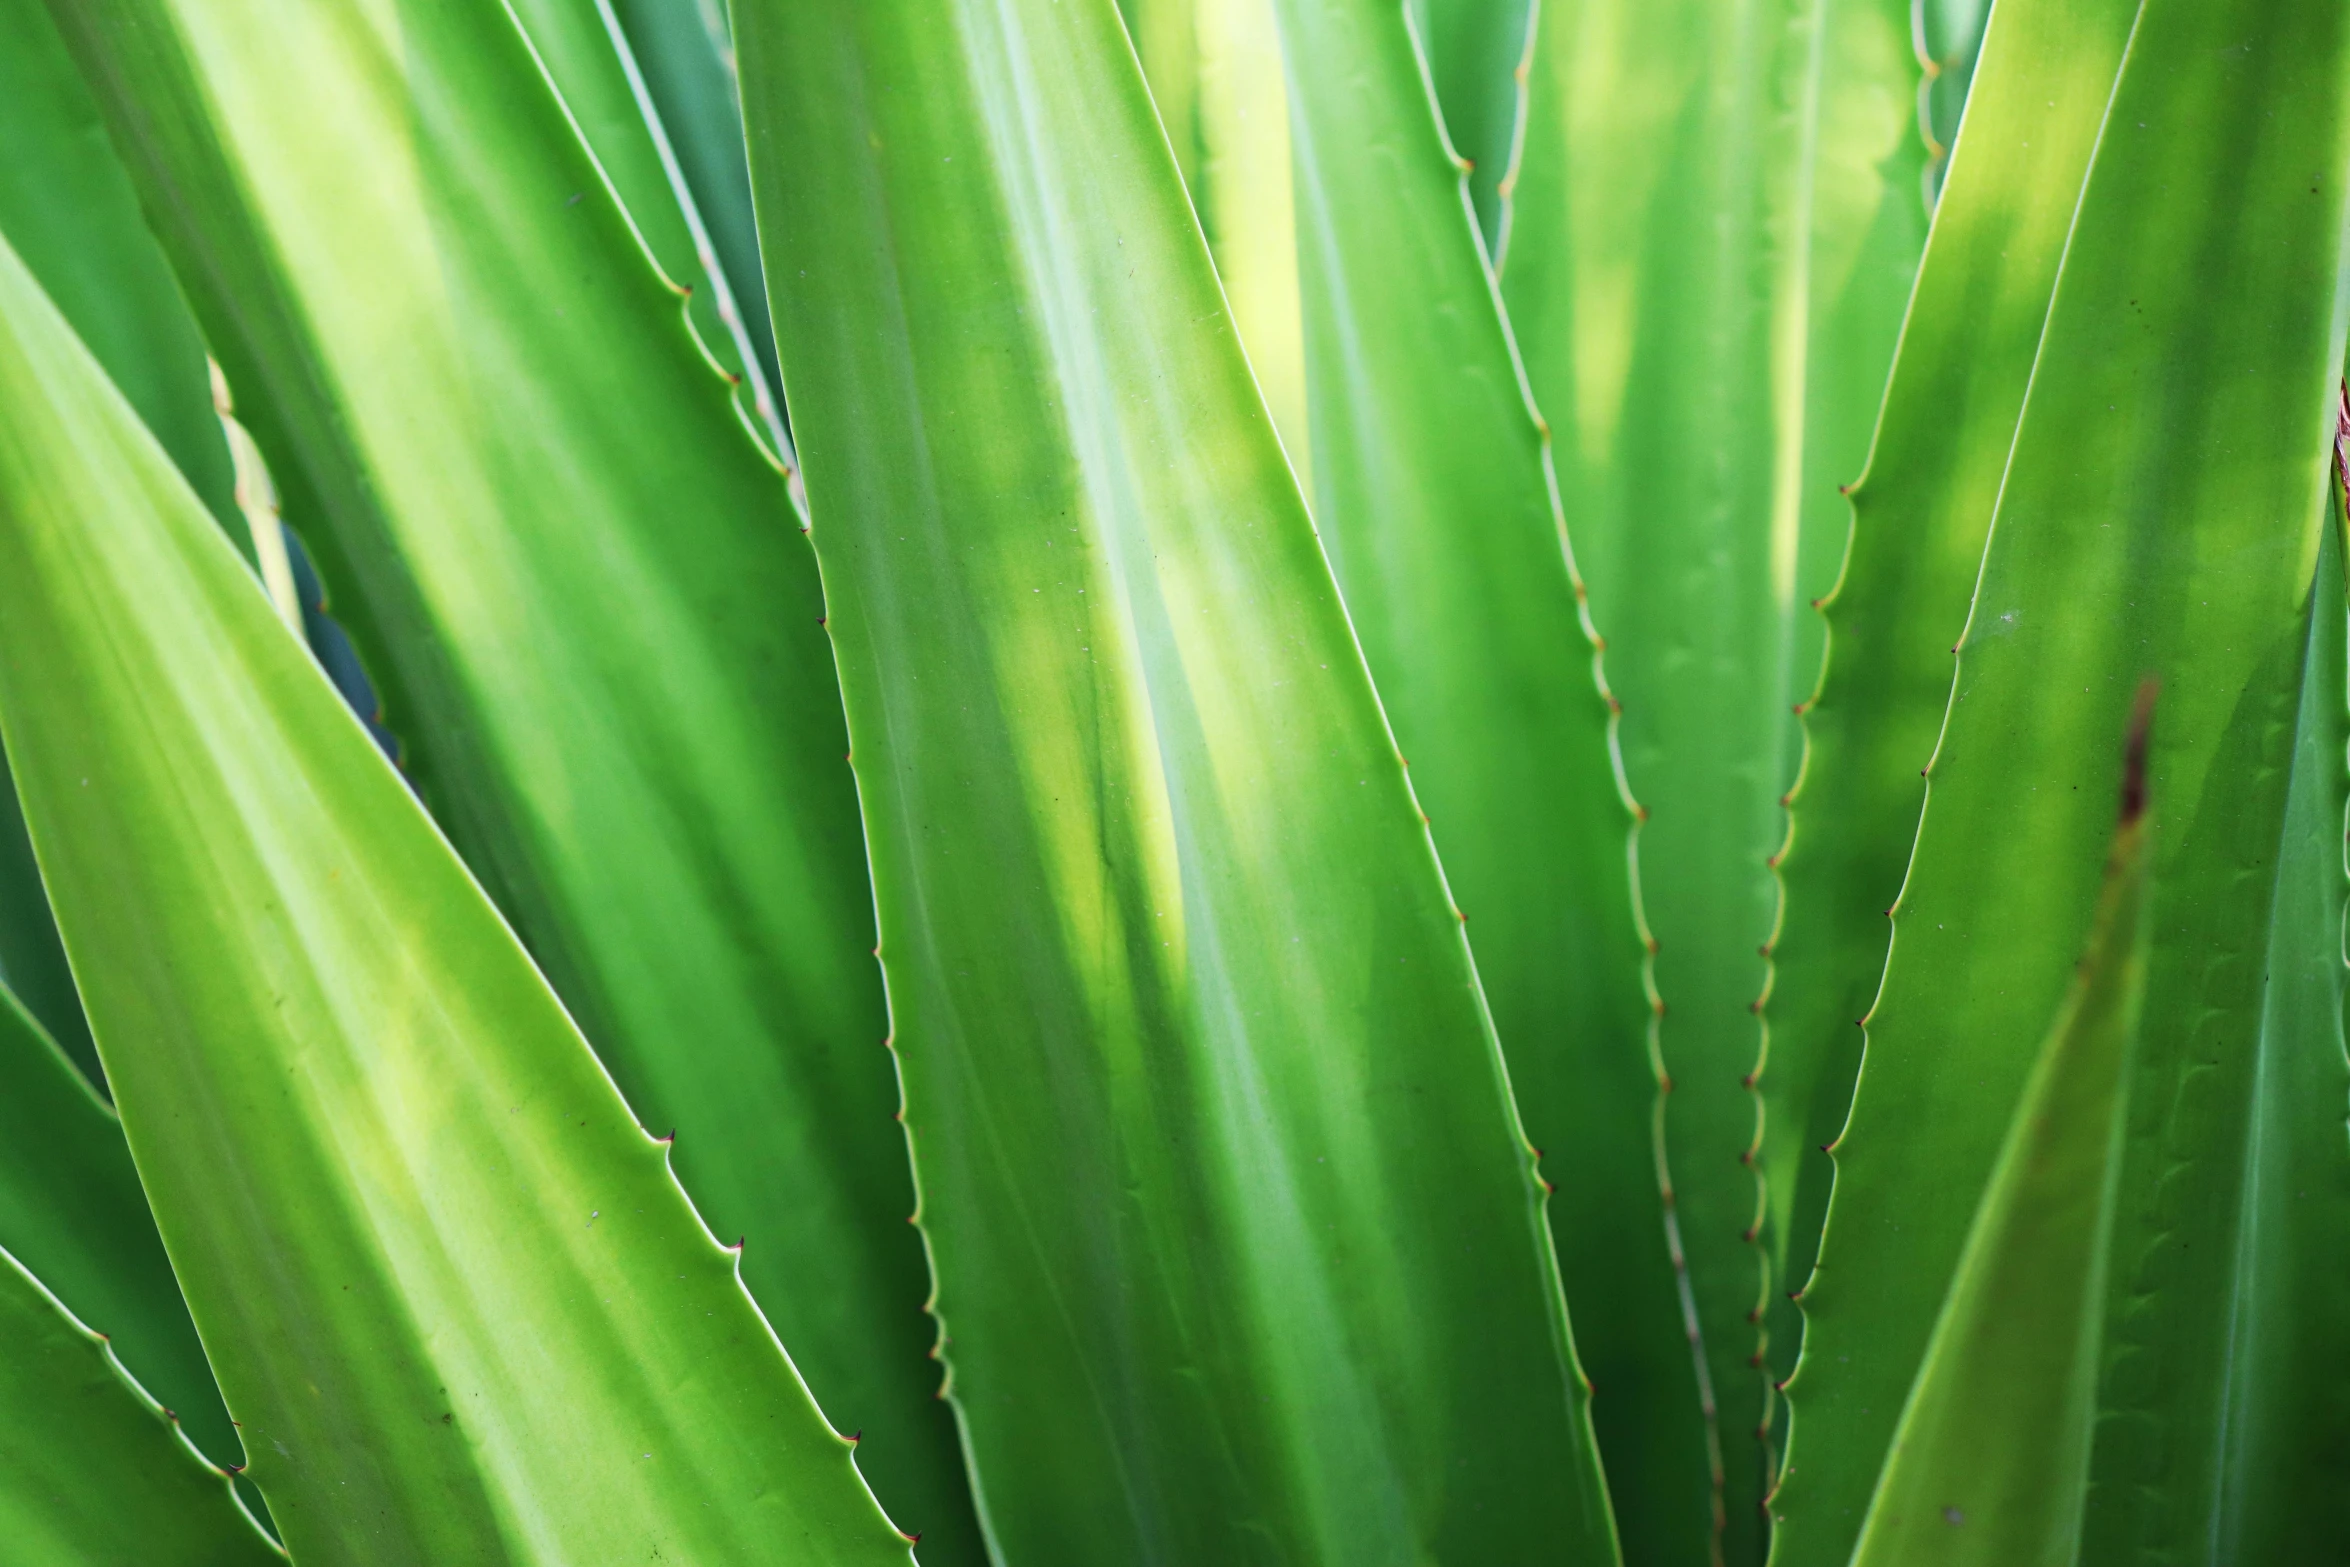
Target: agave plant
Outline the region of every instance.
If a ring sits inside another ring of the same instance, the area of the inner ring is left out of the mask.
[[[12,1564],[469,1563],[1846,1564],[2319,1564],[2350,1541],[2350,1067],[2343,1024],[2350,643],[2333,457],[2350,272],[2350,14],[2310,0],[732,0],[0,0],[0,1305],[0,1555]]]

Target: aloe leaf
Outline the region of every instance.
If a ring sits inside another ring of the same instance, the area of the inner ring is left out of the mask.
[[[1509,178],[1515,162],[1526,86],[1520,69],[1526,64],[1535,12],[1534,0],[1408,0],[1408,10],[1421,43],[1449,142],[1468,164],[1468,188],[1487,253],[1499,255],[1505,242]]]
[[[726,280],[754,354],[771,389],[780,389],[771,322],[760,267],[730,30],[723,0],[609,0],[698,216]]]
[[[735,1252],[714,1242],[559,1004],[408,791],[266,603],[181,478],[13,256],[0,248],[0,566],[12,588],[0,629],[0,721],[129,1140],[192,1310],[288,1547],[304,1561],[538,1562],[675,1558],[881,1562],[906,1555],[737,1279]]]
[[[728,377],[741,385],[741,402],[785,464],[792,456],[776,402],[730,279],[716,251],[655,99],[610,0],[507,0],[564,105],[663,276],[688,298],[687,313],[702,345]]]
[[[1310,487],[1312,468],[1289,93],[1275,12],[1270,0],[1118,0],[1260,390],[1294,469]]]
[[[2148,838],[2142,707],[2124,780],[2122,818],[2113,840],[2085,952],[2056,1020],[2036,1057],[1977,1211],[1870,1504],[1852,1567],[2068,1567],[2074,1561],[2096,1404],[2102,1296],[2119,1173],[2129,1071],[2146,984]]]
[[[407,6],[396,60],[381,54],[373,10],[355,3],[110,0],[70,8],[68,33],[97,81],[250,421],[383,699],[426,800],[533,952],[649,1127],[679,1130],[678,1173],[720,1235],[749,1237],[743,1275],[841,1429],[865,1432],[861,1462],[892,1510],[940,1558],[980,1547],[922,1305],[928,1291],[886,1037],[862,838],[816,568],[780,476],[738,426],[729,390],[700,354],[503,7]]]
[[[236,506],[230,453],[212,401],[205,349],[169,264],[140,212],[137,194],[109,143],[106,121],[75,66],[46,7],[36,2],[0,5],[0,142],[9,153],[0,163],[0,231],[168,451],[244,554],[253,555],[245,519]]]
[[[2115,1245],[2114,1288],[2147,1304],[2147,1320],[2108,1327],[2109,1346],[2159,1331],[2193,1343],[2209,1284],[2147,1294],[2138,1225],[2163,1207],[2151,1169],[2173,1158],[2184,1182],[2222,1187],[2187,1210],[2198,1222],[2225,1209],[2229,1146],[2196,1141],[2223,1128],[2248,1074],[2232,1065],[2203,1087],[2201,1067],[2258,1036],[2265,966],[2242,955],[2271,918],[2337,373],[2345,191],[2350,188],[2350,20],[2319,3],[2189,5],[2158,0],[2141,8],[2069,242],[1996,512],[1847,1129],[1817,1271],[1803,1297],[1808,1322],[1786,1478],[1773,1507],[1784,1567],[1843,1562],[2030,1062],[2022,1041],[2056,1005],[2096,897],[2112,734],[2142,672],[2162,678],[2164,713],[2149,769],[2166,824],[2155,876],[2153,952]],[[2198,1352],[2163,1361],[2177,1442],[2202,1439],[2191,1411],[2226,1374]],[[2161,1509],[2163,1529],[2204,1509],[2202,1480]],[[2168,1150],[2147,1135],[2155,1124],[2189,1134]],[[2202,1092],[2212,1109],[2174,1120]]]
[[[1643,944],[1635,917],[1626,845],[1632,821],[1613,768],[1611,719],[1563,536],[1545,432],[1530,404],[1467,204],[1464,172],[1445,145],[1414,38],[1399,7],[1348,0],[1262,0],[1291,67],[1299,248],[1314,452],[1313,511],[1461,907],[1526,1126],[1557,1189],[1547,1205],[1603,1457],[1633,1559],[1704,1548],[1706,1442],[1654,1166]]]
[[[1312,528],[1250,376],[1117,14],[1110,4],[746,1],[734,13],[761,233],[873,845],[884,960],[951,1380],[995,1542],[1007,1562],[1610,1562],[1613,1551],[1533,1172],[1456,915]]]
[[[1836,489],[1860,468],[1924,230],[1908,0],[1845,0],[1829,5],[1594,0],[1542,9],[1536,22],[1527,123],[1501,283],[1536,399],[1553,428],[1568,530],[1604,637],[1629,789],[1645,811],[1636,846],[1641,903],[1652,939],[1662,1073],[1660,1156],[1702,1341],[1704,1412],[1715,1433],[1716,1524],[1728,1562],[1760,1557],[1769,1399],[1763,1375],[1764,1195],[1755,1167],[1763,1041],[1757,1021],[1779,893],[1772,872],[1798,756],[1792,709],[1815,682],[1821,631],[1805,605],[1831,586],[1849,518]]]
[[[170,268],[139,212],[137,197],[108,144],[106,126],[43,5],[0,5],[0,147],[0,228],[243,549],[251,550],[235,500],[229,453],[210,400],[205,353]],[[4,757],[0,755],[0,985],[12,989],[94,1082],[99,1076],[96,1057],[32,857]]]
[[[0,1531],[14,1567],[88,1567],[95,1563],[136,1562],[143,1567],[259,1567],[284,1560],[235,1498],[229,1477],[186,1444],[165,1411],[125,1372],[103,1336],[87,1328],[8,1251],[0,1248]]]
[[[2216,1175],[2223,1221],[2233,1221],[2235,1263],[2224,1291],[2225,1322],[2202,1321],[2193,1348],[2224,1368],[2224,1418],[2212,1421],[2207,1378],[2181,1378],[2200,1390],[2190,1408],[2141,1392],[2101,1437],[2102,1486],[2091,1493],[2101,1560],[2127,1560],[2136,1547],[2179,1539],[2182,1525],[2201,1530],[2214,1562],[2317,1561],[2350,1535],[2350,1498],[2339,1484],[2334,1456],[2350,1447],[2350,1376],[2341,1353],[2350,1313],[2350,1137],[2344,1133],[2350,1074],[2344,1043],[2345,784],[2345,624],[2339,539],[2330,529],[2321,554],[2274,904],[2267,931],[2267,978],[2254,1073],[2242,1110],[2217,1128],[2234,1139],[2224,1158],[2199,1160],[2196,1179]],[[2199,1508],[2183,1509],[2112,1458],[2147,1460],[2146,1421],[2198,1418],[2193,1457],[2213,1463],[2214,1488]],[[2141,1334],[2141,1322],[2159,1321],[2133,1298],[2141,1279],[2116,1277],[2119,1347],[2108,1388],[2143,1388],[2146,1356],[2163,1345]],[[2115,1510],[2144,1507],[2158,1524],[2139,1539],[2113,1527]]]
[[[1779,867],[1785,897],[1773,948],[1761,1155],[1777,1280],[1769,1321],[1774,1374],[1791,1375],[1803,1332],[1791,1295],[1810,1277],[1834,1171],[1825,1150],[1843,1128],[1861,1055],[1860,1026],[1882,979],[1893,904],[1901,889],[1950,692],[1950,650],[1964,628],[1998,493],[2081,187],[2136,9],[2136,0],[2083,4],[2009,0],[1987,42],[1968,133],[1943,191],[1865,474],[1852,489],[1852,526],[1842,577],[1824,605],[1829,639],[1819,686],[1801,712],[1807,749]]]
[[[1930,145],[1923,181],[1928,203],[1937,206],[1973,84],[1993,7],[1988,0],[1925,0],[1913,10],[1913,43],[1926,70],[1919,89],[1919,120]]]
[[[23,819],[5,752],[0,750],[0,985],[65,1048],[77,1070],[93,1085],[103,1080],[95,1049],[55,926]]]
[[[192,1442],[224,1464],[241,1463],[243,1455],[165,1254],[116,1116],[35,1020],[0,989],[0,1246],[43,1280],[82,1320],[99,1325],[130,1372],[185,1423]]]

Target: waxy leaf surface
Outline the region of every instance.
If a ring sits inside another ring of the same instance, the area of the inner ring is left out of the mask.
[[[2106,1527],[2202,1551],[2214,1486],[2181,1451],[2168,1471],[2133,1431],[2143,1410],[2179,1445],[2203,1441],[2234,1370],[2224,1363],[2226,1265],[2176,1266],[2180,1255],[2227,1257],[2245,1141],[2229,1129],[2254,1081],[2268,966],[2257,954],[2273,913],[2340,360],[2344,209],[2350,186],[2350,19],[2323,3],[2148,4],[2140,10],[2081,199],[1999,497],[1864,1058],[1806,1313],[1787,1474],[1773,1507],[1785,1567],[1844,1563],[2032,1059],[2029,1041],[2062,996],[2096,899],[2121,733],[2134,688],[2151,673],[2163,690],[2148,776],[2161,809],[2145,1012],[2116,1231],[2107,1385],[2094,1474],[2120,1492],[2090,1512],[2088,1561],[2142,1561],[2135,1548],[2097,1545]],[[2165,1344],[2155,1376],[2122,1382],[2131,1344]],[[2166,1219],[2185,1253],[2154,1242]]]
[[[9,1252],[0,1248],[0,1531],[11,1567],[106,1567],[133,1562],[142,1567],[270,1567],[284,1559],[236,1500],[228,1476],[187,1445],[162,1409],[126,1375],[103,1337],[82,1324]]]
[[[1108,1],[745,0],[735,18],[764,254],[869,825],[892,1011],[951,1382],[994,1540],[1011,1563],[1347,1563],[1609,1559],[1608,1523],[1535,1180],[1458,920],[1311,525],[1251,377],[1117,13]]]
[[[1780,867],[1785,896],[1773,950],[1761,1153],[1776,1276],[1785,1282],[1770,1306],[1770,1363],[1780,1379],[1792,1374],[1803,1335],[1792,1295],[1810,1278],[1834,1173],[1826,1149],[1844,1128],[1862,1050],[1861,1026],[1883,977],[1892,910],[1915,842],[1929,762],[1949,703],[1952,647],[1963,629],[2066,241],[2137,1],[2012,0],[1987,42],[1966,140],[1943,188],[1867,471],[1852,490],[1853,527],[1841,579],[1823,606],[1829,634],[1820,685],[1802,711],[1806,751]]]
[[[0,717],[39,854],[143,1184],[259,1483],[290,1549],[310,1567],[380,1561],[505,1564],[652,1558],[879,1563],[907,1556],[737,1278],[735,1254],[714,1241],[546,983],[371,740],[273,610],[182,477],[12,254],[0,252],[0,698]]]
[[[976,1562],[977,1531],[921,1308],[928,1290],[888,1055],[862,839],[815,565],[779,474],[756,447],[503,6],[345,0],[111,0],[61,10],[278,480],[376,682],[424,798],[529,947],[652,1131],[678,1131],[678,1172],[719,1234],[749,1239],[743,1274],[841,1430],[866,1433],[860,1462],[905,1527]]]
[[[2120,1175],[2122,1122],[2146,970],[2147,838],[2143,778],[2125,781],[2125,815],[2111,850],[2088,947],[2057,1019],[2036,1057],[1898,1427],[1853,1559],[1854,1567],[2068,1567],[2074,1559],[2094,1419],[2107,1244]]]
[[[1552,427],[1566,522],[1623,713],[1619,734],[1628,788],[1645,812],[1636,842],[1640,902],[1651,938],[1661,1077],[1659,1154],[1702,1353],[1699,1417],[1714,1448],[1712,1471],[1622,1477],[1655,1490],[1660,1529],[1638,1559],[1681,1563],[1717,1550],[1734,1567],[1760,1559],[1768,1448],[1766,1191],[1754,1163],[1764,1120],[1754,1084],[1768,1062],[1759,1023],[1779,894],[1773,871],[1798,758],[1793,708],[1814,686],[1822,631],[1808,605],[1833,583],[1850,515],[1837,489],[1860,471],[1925,230],[1909,0],[1587,0],[1541,7],[1501,284],[1538,405]]]

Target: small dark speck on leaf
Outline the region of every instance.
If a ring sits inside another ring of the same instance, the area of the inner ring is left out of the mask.
[[[1943,1516],[1946,1522],[1954,1527],[1962,1525],[1965,1521],[1965,1515],[1961,1509],[1953,1506],[1943,1508]]]
[[[585,192],[573,192],[564,203],[566,207],[576,206],[583,198]]]

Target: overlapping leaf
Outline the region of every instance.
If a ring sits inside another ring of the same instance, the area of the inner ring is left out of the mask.
[[[1094,4],[747,1],[735,15],[762,240],[870,826],[886,968],[952,1382],[994,1537],[1011,1562],[1379,1563],[1609,1559],[1608,1526],[1532,1172],[1456,917],[1312,528],[1250,376],[1115,10]]]
[[[89,1567],[93,1563],[137,1562],[143,1567],[266,1567],[283,1559],[236,1501],[227,1474],[207,1463],[183,1441],[163,1410],[124,1374],[104,1339],[80,1323],[6,1250],[0,1248],[0,1466],[0,1533],[14,1567]]]
[[[60,9],[269,461],[384,697],[426,800],[527,942],[651,1129],[679,1131],[678,1171],[719,1233],[750,1238],[743,1272],[840,1428],[866,1432],[861,1462],[906,1528],[926,1533],[935,1560],[981,1549],[921,1307],[927,1292],[874,965],[869,884],[816,571],[779,475],[752,443],[503,6],[108,0]]]
[[[1370,0],[1259,0],[1291,69],[1298,251],[1318,526],[1461,907],[1525,1122],[1556,1188],[1548,1207],[1602,1452],[1635,1551],[1677,1521],[1703,1524],[1704,1436],[1654,1166],[1650,1124],[1656,1084],[1645,1036],[1650,1014],[1626,848],[1632,821],[1614,771],[1610,726],[1552,484],[1545,432],[1532,412],[1465,199],[1464,175],[1441,138],[1423,66],[1400,8]],[[1675,1473],[1698,1482],[1676,1491],[1654,1478]]]
[[[1854,1567],[2066,1567],[2074,1561],[2094,1421],[2107,1246],[2119,1180],[2123,1116],[2145,982],[2148,836],[2143,760],[2147,708],[2141,707],[2123,787],[2123,816],[2110,853],[2087,950],[2051,1031],[2040,1047],[1906,1403],[1853,1558]]]
[[[1819,687],[1804,707],[1805,758],[1780,867],[1785,897],[1773,951],[1761,1152],[1776,1273],[1784,1283],[1771,1304],[1771,1367],[1782,1380],[1794,1370],[1802,1325],[1790,1296],[1810,1277],[1834,1170],[1825,1150],[1843,1128],[1861,1053],[1860,1021],[1877,995],[1890,934],[1888,916],[1903,883],[1950,690],[1950,650],[1964,628],[1998,492],[2081,187],[2136,9],[2136,0],[2052,4],[2013,0],[1988,40],[1966,141],[1944,187],[1866,473],[1852,490],[1853,526],[1841,579],[1824,605],[1829,641]]]
[[[1848,1130],[1807,1315],[1787,1476],[1774,1508],[1787,1567],[1843,1562],[2030,1062],[2027,1040],[2058,998],[2096,895],[2114,736],[2141,673],[2162,677],[2164,710],[2149,771],[2163,811],[2144,1030],[2121,1190],[2087,1561],[2209,1548],[2240,1417],[2220,1418],[2240,1375],[2229,1351],[2238,1252],[2262,1056],[2315,1051],[2321,1078],[2340,1042],[2326,1006],[2280,1012],[2326,1017],[2323,1033],[2256,1048],[2274,988],[2313,971],[2257,956],[2274,914],[2340,345],[2338,313],[2350,140],[2350,25],[2322,3],[2197,5],[2151,0],[2142,6],[2084,190],[2002,487]],[[2340,1104],[2308,1111],[2339,1130]]]
[[[1848,521],[1836,488],[1859,470],[1924,230],[1908,0],[1746,4],[1741,0],[1600,0],[1541,9],[1502,286],[1538,404],[1553,428],[1567,525],[1608,650],[1628,785],[1647,813],[1637,839],[1639,888],[1654,955],[1662,1074],[1660,1155],[1703,1346],[1702,1415],[1715,1436],[1716,1527],[1730,1563],[1760,1555],[1765,1451],[1763,1195],[1753,1165],[1760,1111],[1752,1086],[1764,1052],[1756,1021],[1778,895],[1770,864],[1785,834],[1781,801],[1795,774],[1793,707],[1813,685],[1820,634],[1805,605],[1832,581]],[[1700,1534],[1658,1546],[1654,1560],[1685,1560],[1708,1547]],[[1685,1491],[1705,1477],[1656,1477]]]
[[[670,1557],[841,1562],[905,1560],[904,1552],[736,1278],[734,1254],[714,1242],[544,982],[396,775],[277,618],[185,482],[12,254],[0,245],[0,614],[0,723],[140,1174],[262,1487],[290,1547],[305,1562],[525,1563]]]

